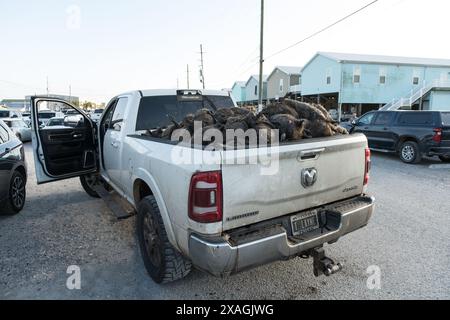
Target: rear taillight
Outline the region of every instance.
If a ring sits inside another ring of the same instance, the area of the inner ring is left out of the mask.
[[[442,128],[437,128],[433,130],[434,132],[433,141],[438,142],[436,143],[441,143],[442,139]]]
[[[191,180],[189,196],[189,217],[193,220],[200,223],[213,223],[222,221],[222,176],[220,171],[216,171],[212,172],[203,172],[194,174]]]
[[[371,160],[371,153],[370,149],[367,148],[365,151],[365,167],[364,182],[364,186],[368,185],[370,178]]]

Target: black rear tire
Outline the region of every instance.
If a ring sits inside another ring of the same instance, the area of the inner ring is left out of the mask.
[[[96,184],[98,183],[98,179],[96,175],[86,175],[80,177],[80,181],[83,188],[88,195],[94,198],[100,198],[100,197],[97,192],[93,189]]]
[[[400,159],[405,163],[412,164],[416,164],[421,162],[422,158],[422,156],[420,152],[419,146],[416,142],[412,141],[407,141],[401,145],[399,152],[400,154]]]
[[[14,215],[20,212],[23,208],[25,204],[26,198],[26,179],[21,172],[15,171],[12,176],[10,182],[9,191],[9,195],[4,207],[0,214],[10,215]]]
[[[189,274],[191,270],[191,262],[183,257],[171,244],[168,239],[162,218],[156,201],[153,196],[149,196],[141,200],[139,205],[137,219],[137,234],[139,242],[141,254],[147,271],[150,276],[156,283],[160,284],[172,282],[183,278]]]
[[[450,163],[450,156],[439,156],[439,158],[442,162],[446,163]]]

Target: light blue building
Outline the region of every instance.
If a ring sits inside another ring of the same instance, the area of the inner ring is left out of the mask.
[[[248,80],[245,85],[245,103],[250,104],[256,104],[258,103],[259,95],[259,75],[252,75]],[[267,100],[267,75],[263,75],[263,101]]]
[[[245,101],[246,99],[246,86],[246,82],[244,81],[238,81],[236,82],[235,82],[231,90],[231,94],[236,103],[241,103]]]
[[[404,109],[434,109],[450,108],[450,60],[369,55],[319,52],[306,64],[302,71],[302,95],[304,100],[321,103],[329,109],[338,109],[342,112],[355,112],[359,115],[375,109],[383,108],[387,110]]]

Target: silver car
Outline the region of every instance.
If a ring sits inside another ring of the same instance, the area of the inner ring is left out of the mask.
[[[14,118],[12,119],[3,119],[4,122],[16,136],[17,138],[23,142],[31,141],[31,128],[20,118]]]

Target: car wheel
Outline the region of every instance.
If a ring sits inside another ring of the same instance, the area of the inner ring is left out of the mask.
[[[157,283],[166,283],[175,281],[183,278],[189,274],[191,269],[191,262],[184,258],[171,244],[168,239],[162,218],[156,201],[153,196],[148,196],[141,201],[138,208],[137,225],[137,234],[139,242],[141,254],[147,271],[151,278]]]
[[[80,177],[80,181],[83,188],[88,195],[94,198],[100,198],[100,197],[96,191],[94,189],[95,185],[98,184],[98,176],[96,175],[85,175]]]
[[[413,141],[408,141],[404,143],[403,143],[401,147],[400,148],[400,159],[404,162],[410,164],[420,163],[422,157],[420,153],[419,147],[417,143]]]
[[[6,201],[6,205],[2,213],[7,214],[16,214],[20,212],[23,208],[25,204],[26,198],[26,179],[20,171],[15,171],[12,176],[10,183],[9,190],[9,196]]]
[[[439,156],[439,158],[442,162],[446,163],[450,163],[450,156]]]

